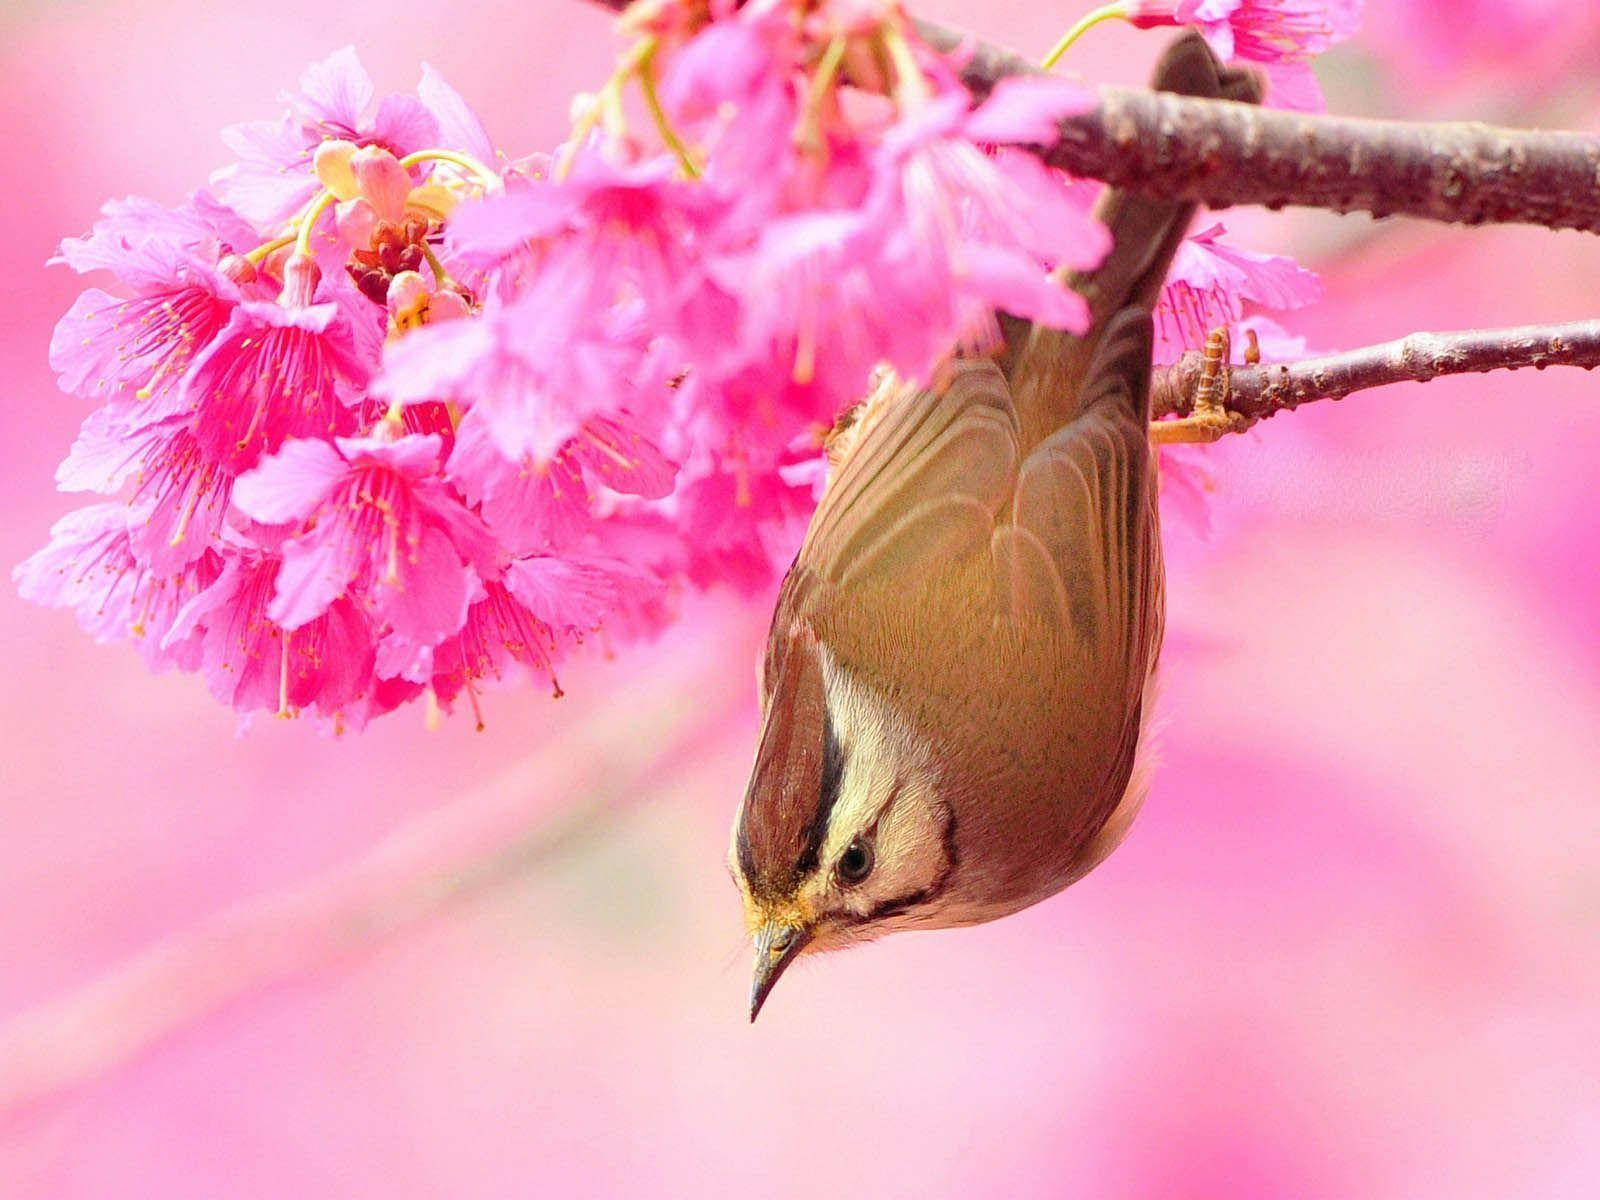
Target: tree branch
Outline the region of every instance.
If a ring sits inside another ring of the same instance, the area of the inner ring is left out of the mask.
[[[1226,101],[1196,99],[1134,89],[1106,87],[1095,110],[1063,121],[1060,142],[1041,156],[1059,169],[1144,194],[1195,200],[1213,209],[1249,203],[1274,209],[1289,206],[1412,217],[1462,224],[1519,223],[1600,233],[1600,138],[1577,133],[1511,130],[1474,123],[1384,121],[1277,111]],[[976,97],[985,96],[1001,78],[1038,73],[1038,68],[1021,56],[927,21],[918,21],[918,33],[938,50],[971,53],[961,77]]]
[[[1250,204],[1274,208],[1297,206],[1467,224],[1516,223],[1600,233],[1600,137],[1576,133],[1513,130],[1472,123],[1381,121],[1266,110],[1227,101],[1197,99],[1107,86],[1096,109],[1063,121],[1058,145],[1040,154],[1051,164],[1077,176],[1097,179],[1140,194],[1194,200],[1214,209]],[[1038,73],[1039,68],[1018,54],[933,22],[917,20],[917,33],[935,49],[967,57],[960,76],[976,98],[986,96],[1001,78]],[[609,10],[622,12],[628,0],[593,0]]]
[[[1440,376],[1568,365],[1588,370],[1600,366],[1600,319],[1567,324],[1453,333],[1417,333],[1401,339],[1347,352],[1288,363],[1254,366],[1224,365],[1215,375],[1210,394],[1225,413],[1211,424],[1215,435],[1185,440],[1208,440],[1246,428],[1260,420],[1318,399],[1340,399],[1353,393],[1398,382],[1424,382]],[[1206,355],[1192,350],[1176,364],[1158,370],[1151,390],[1152,417],[1200,417],[1205,411]]]

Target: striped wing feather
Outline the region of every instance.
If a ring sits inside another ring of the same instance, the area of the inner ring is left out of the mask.
[[[945,386],[900,397],[852,450],[821,502],[796,566],[842,588],[905,577],[933,563],[974,553],[988,543],[996,517],[1012,499],[1018,454],[1016,421],[1007,387],[998,367],[986,360],[959,361]]]
[[[1160,572],[1154,490],[1145,421],[1149,377],[1150,319],[1142,310],[1130,310],[1114,318],[1089,369],[1080,414],[1033,449],[1019,468],[1009,523],[994,532],[993,550],[1004,610],[1013,619],[1039,619],[1069,633],[1107,687],[1117,680],[1135,701],[1160,642]]]

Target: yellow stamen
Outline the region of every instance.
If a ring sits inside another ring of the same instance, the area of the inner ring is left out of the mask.
[[[280,664],[279,708],[276,715],[284,720],[292,716],[288,699],[288,686],[289,666],[288,657],[289,649],[288,645],[289,637],[285,631],[279,630],[278,635],[281,650]]]
[[[483,732],[486,727],[477,693],[473,685],[472,679],[470,675],[464,677],[464,689],[467,693],[474,717],[476,732]]]

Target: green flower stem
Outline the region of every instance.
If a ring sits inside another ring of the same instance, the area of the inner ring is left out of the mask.
[[[1089,13],[1072,26],[1055,45],[1042,61],[1042,67],[1046,70],[1052,69],[1061,59],[1069,48],[1090,29],[1102,23],[1117,19],[1126,19],[1128,14],[1125,6],[1120,3],[1112,3]]]

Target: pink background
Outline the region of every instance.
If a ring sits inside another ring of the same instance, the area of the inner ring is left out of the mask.
[[[1031,912],[978,930],[908,936],[792,971],[753,1030],[744,1023],[747,957],[722,853],[753,745],[753,658],[767,614],[712,596],[660,645],[568,668],[559,704],[540,691],[494,695],[485,734],[458,720],[431,734],[413,712],[334,742],[305,724],[261,721],[244,740],[195,678],[151,677],[128,649],[95,647],[65,615],[32,608],[0,586],[0,738],[0,1195],[24,1197],[673,1195],[1592,1196],[1600,1173],[1600,681],[1595,379],[1569,371],[1398,387],[1282,418],[1209,453],[1217,485],[1209,540],[1173,520],[1163,771],[1129,843],[1085,883]],[[24,558],[69,504],[50,479],[84,409],[55,391],[44,349],[78,282],[41,263],[109,195],[135,191],[172,202],[222,160],[219,124],[269,114],[304,62],[353,41],[385,89],[410,86],[428,57],[480,107],[500,142],[519,152],[560,138],[570,91],[601,79],[613,51],[602,16],[571,0],[482,9],[460,4],[86,2],[0,11],[0,164],[6,200],[0,352],[8,411],[0,563]],[[1294,323],[1317,347],[1337,349],[1413,331],[1595,316],[1600,241],[1533,230],[1454,231],[1326,217],[1229,214],[1230,227],[1270,249],[1292,244],[1329,279],[1331,300]],[[1489,66],[1419,55],[1432,5],[1381,4],[1381,29],[1325,66],[1335,109],[1594,126],[1593,85],[1563,83],[1574,39],[1515,42],[1523,57]],[[1048,45],[1070,13],[1012,0],[986,7],[985,32],[1033,51]],[[1077,62],[1103,78],[1138,79],[1159,38],[1097,30]]]

